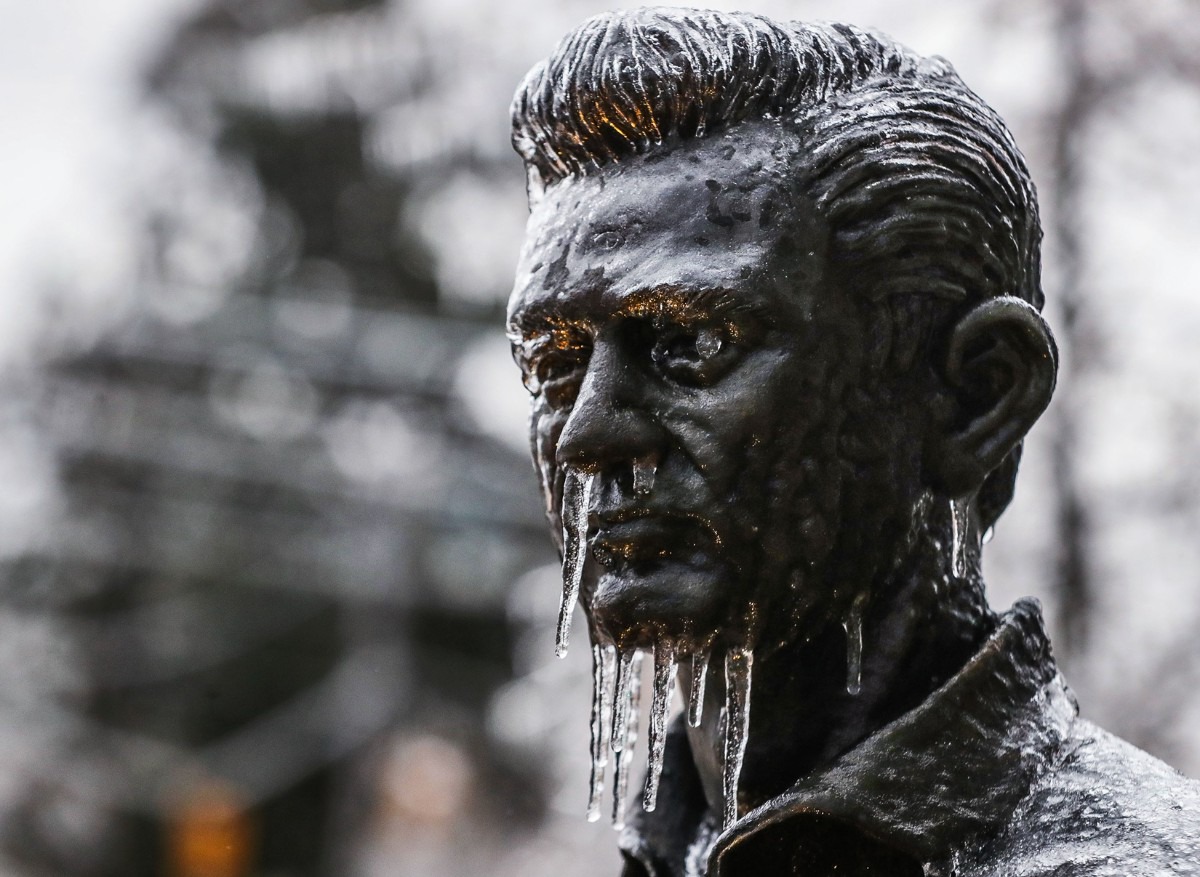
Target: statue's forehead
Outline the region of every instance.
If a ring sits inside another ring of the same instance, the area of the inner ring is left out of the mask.
[[[796,238],[792,251],[816,251],[821,232],[814,211],[797,193],[780,138],[749,129],[682,145],[667,153],[641,158],[553,185],[532,210],[519,266],[510,312],[533,306],[550,311],[561,297],[573,295],[582,285],[628,291],[669,286],[700,288],[733,288],[760,270],[788,238]]]

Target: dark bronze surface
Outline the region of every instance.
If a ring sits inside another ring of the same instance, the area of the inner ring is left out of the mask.
[[[698,727],[677,726],[668,739],[661,806],[636,815],[623,840],[632,873],[877,874],[1160,873],[1198,868],[1196,789],[1173,778],[1078,790],[1066,763],[1083,751],[1124,766],[1146,757],[1080,721],[1052,662],[1036,608],[1025,604],[1001,619],[985,603],[979,560],[982,537],[1009,502],[1023,437],[1047,406],[1056,381],[1057,351],[1041,312],[1039,225],[1033,182],[1004,124],[940,59],[923,58],[883,37],[842,25],[778,23],[756,16],[673,10],[642,10],[596,17],[575,30],[522,84],[514,104],[514,143],[528,166],[531,215],[509,311],[509,333],[532,398],[531,445],[553,533],[586,545],[579,594],[593,644],[625,656],[640,650],[676,659],[714,655]],[[738,712],[719,667],[729,653],[754,657],[745,758],[727,743]],[[1115,839],[1086,850],[1062,830],[1088,794],[1114,802],[1104,813]],[[927,830],[893,831],[870,803],[875,792],[894,796],[895,811],[929,814]],[[570,478],[588,482],[586,521],[563,525],[564,490]],[[969,791],[990,802],[986,814],[963,824],[928,802],[965,800]],[[961,774],[937,756],[965,735],[988,743],[964,755]],[[1036,818],[1021,810],[1056,781],[1065,788]],[[694,678],[685,665],[678,685],[689,696]],[[1106,855],[1119,866],[1088,870]],[[1069,870],[1037,870],[1044,859]]]

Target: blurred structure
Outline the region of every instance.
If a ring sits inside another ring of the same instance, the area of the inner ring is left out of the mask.
[[[74,324],[69,289],[47,321],[44,363],[5,384],[4,430],[33,421],[38,466],[13,469],[5,511],[22,483],[54,485],[53,527],[4,555],[0,721],[0,845],[7,874],[172,877],[616,874],[611,833],[585,823],[586,656],[552,660],[555,564],[521,435],[524,412],[500,327],[525,209],[520,166],[507,145],[507,102],[518,79],[568,27],[600,7],[572,0],[527,9],[463,0],[211,0],[199,2],[143,74],[147,93],[174,145],[173,164],[148,163],[128,186],[139,229],[140,270],[99,328]],[[851,0],[841,4],[763,2],[755,7],[778,17],[840,17],[877,26],[925,52],[944,53],[1012,125],[1040,184],[1046,221],[1048,311],[1067,363],[1055,405],[1029,444],[1017,498],[987,552],[995,604],[1033,593],[1047,602],[1065,667],[1090,716],[1193,773],[1200,772],[1200,650],[1193,632],[1200,619],[1200,395],[1200,300],[1189,251],[1199,234],[1200,14],[1185,3],[973,0],[954,6]]]
[[[511,582],[551,556],[524,455],[473,429],[461,392],[476,376],[462,373],[481,337],[494,342],[502,311],[495,297],[454,317],[439,311],[430,255],[406,216],[420,178],[369,160],[369,130],[383,110],[422,97],[421,61],[393,43],[398,31],[381,3],[237,2],[205,7],[180,30],[147,77],[152,100],[164,102],[206,155],[207,174],[158,180],[145,209],[145,258],[129,314],[84,351],[64,353],[49,365],[37,417],[56,450],[66,502],[58,536],[45,553],[24,555],[11,570],[12,591],[57,612],[83,678],[57,760],[61,770],[26,789],[6,824],[14,860],[59,874],[239,877],[252,873],[343,874],[380,806],[420,832],[445,830],[463,815],[481,822],[533,820],[546,805],[537,773],[483,736],[488,698],[511,674],[511,633],[504,604]],[[42,818],[63,805],[104,821],[87,841]],[[471,157],[449,153],[424,169],[444,175]],[[290,105],[263,91],[281,82],[293,91]]]

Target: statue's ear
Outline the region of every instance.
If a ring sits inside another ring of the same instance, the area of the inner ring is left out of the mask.
[[[1023,437],[1048,405],[1056,382],[1058,353],[1048,325],[1031,305],[1018,298],[1007,296],[985,300],[963,315],[952,327],[942,366],[945,393],[936,408],[926,452],[926,470],[933,487],[955,498],[973,492]]]

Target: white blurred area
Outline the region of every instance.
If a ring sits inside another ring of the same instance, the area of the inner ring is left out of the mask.
[[[237,877],[258,872],[250,859],[211,857],[222,844],[268,851],[278,826],[316,820],[326,841],[312,867],[276,865],[270,874],[601,876],[618,872],[613,832],[585,822],[589,665],[583,648],[556,662],[551,644],[557,585],[526,453],[524,398],[503,337],[502,312],[523,230],[524,180],[508,145],[507,104],[519,79],[575,23],[616,3],[428,0],[333,4],[290,20],[288,0],[222,4],[238,37],[221,44],[213,24],[153,90],[144,81],[172,35],[209,5],[198,0],[49,0],[7,6],[0,34],[0,297],[0,556],[12,569],[69,555],[70,571],[0,601],[0,819],[17,809],[64,849],[46,853],[18,844],[4,873],[109,874],[80,854],[129,815],[163,824],[171,853],[134,872]],[[1191,263],[1200,223],[1200,9],[1187,1],[967,0],[953,4],[929,0],[742,1],[709,5],[875,26],[924,53],[944,55],[1013,128],[1043,196],[1047,314],[1065,354],[1056,402],[1028,441],[1016,498],[985,553],[994,606],[1031,594],[1043,601],[1086,716],[1200,776],[1200,539],[1200,281]],[[376,221],[360,179],[346,184],[337,241],[324,252],[249,152],[212,146],[230,117],[272,118],[288,135],[339,111],[361,121],[362,178],[400,185],[386,221],[429,258],[396,261],[437,295],[396,309],[366,288],[381,268],[354,248],[357,232]],[[193,736],[187,709],[144,728],[136,716],[153,699],[109,707],[100,671],[169,679],[218,670],[254,644],[322,617],[336,617],[328,673],[268,705],[231,708],[220,734]],[[153,505],[144,529],[107,492],[81,513],[74,464],[83,449],[139,467],[119,496],[158,489],[165,477],[190,479],[187,500]],[[468,645],[440,654],[392,632],[429,614],[511,632],[485,668]],[[289,495],[320,527],[272,507],[260,516],[222,517],[251,499],[200,500],[230,484]],[[331,775],[318,816],[253,816],[319,770]],[[1087,517],[1071,536],[1083,559],[1085,592],[1063,588],[1064,489],[1080,500]],[[184,392],[95,382],[136,360],[154,373],[202,372]],[[108,586],[95,569],[128,568],[132,556],[152,568],[127,597],[89,616]],[[208,605],[210,591],[178,585],[179,569],[237,583],[232,604]],[[541,804],[506,807],[493,791],[520,787]],[[66,361],[68,381],[43,390]],[[449,693],[422,694],[431,676]]]

